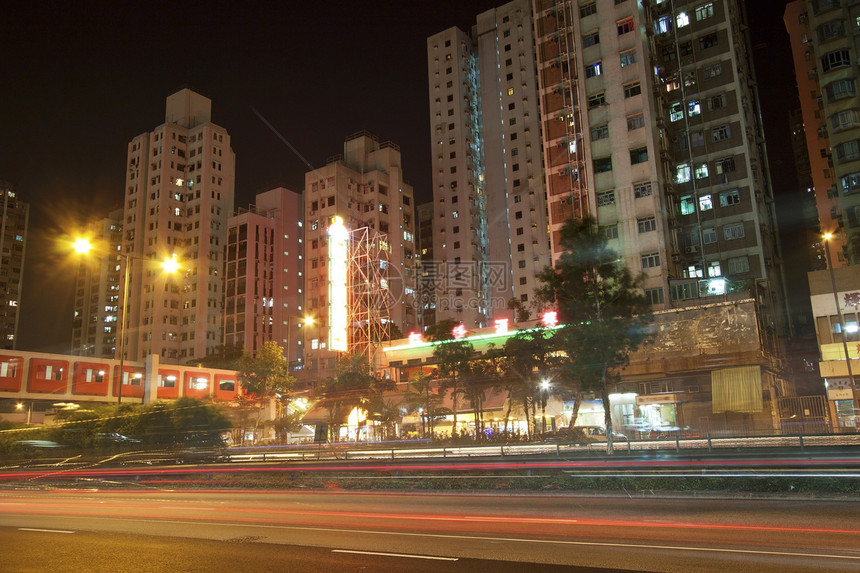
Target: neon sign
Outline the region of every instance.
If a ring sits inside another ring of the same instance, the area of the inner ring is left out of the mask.
[[[464,338],[467,333],[465,326],[461,323],[454,327],[452,330],[453,337],[458,340]]]
[[[341,217],[335,217],[327,230],[329,259],[328,264],[328,289],[330,334],[329,347],[336,351],[347,351],[348,301],[348,282],[347,265],[349,233]]]
[[[497,319],[494,321],[495,329],[495,333],[499,335],[503,335],[508,333],[509,327],[509,318],[503,318],[501,319]]]
[[[414,345],[421,344],[423,341],[422,334],[419,332],[413,332],[415,331],[409,333],[408,338],[410,345]]]
[[[541,322],[544,327],[553,327],[557,325],[559,321],[558,318],[558,311],[547,311],[541,315]]]

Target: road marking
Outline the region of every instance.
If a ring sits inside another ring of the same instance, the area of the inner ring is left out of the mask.
[[[407,554],[389,553],[365,551],[349,550],[333,549],[331,553],[344,553],[381,556],[410,558],[431,560],[450,561],[458,561],[458,558],[417,555]]]
[[[44,532],[57,533],[72,534],[76,531],[62,530],[45,529],[31,528],[17,528],[21,531]]]
[[[584,546],[609,547],[624,547],[634,549],[655,549],[681,551],[770,555],[789,557],[812,557],[832,559],[844,559],[860,561],[860,555],[849,555],[793,552],[769,550],[748,550],[714,547],[678,546],[579,541],[499,537],[418,533],[386,531],[361,530],[360,533],[371,535],[415,537],[498,542],[508,542]],[[194,523],[204,525],[227,526],[243,528],[280,529],[289,530],[331,532],[336,533],[357,533],[354,529],[277,525],[265,524],[251,524],[220,522],[194,521]],[[188,524],[190,521],[129,518],[123,520],[138,522]]]

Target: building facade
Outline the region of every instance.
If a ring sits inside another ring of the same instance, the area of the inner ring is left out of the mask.
[[[791,39],[801,104],[811,111],[804,114],[811,160],[818,161],[815,154],[818,150],[827,162],[827,178],[816,188],[823,231],[834,233],[834,264],[839,265],[843,259],[855,264],[860,258],[860,145],[860,111],[856,99],[856,79],[859,71],[858,54],[860,5],[850,0],[810,0],[806,2],[792,2],[786,6],[785,23]]]
[[[832,233],[830,241],[835,266],[839,267],[848,264],[846,234],[840,204],[840,191],[831,149],[830,134],[825,106],[837,104],[841,98],[830,98],[833,90],[821,85],[816,54],[820,52],[815,39],[816,31],[811,27],[806,0],[796,0],[786,5],[784,22],[791,44],[802,119],[802,133],[805,138],[805,157],[797,163],[809,165],[808,173],[815,198],[821,233]],[[832,129],[837,132],[851,127],[837,122]],[[824,257],[823,248],[820,237],[817,241],[822,264]],[[822,93],[823,86],[826,93]]]
[[[314,321],[302,329],[306,374],[309,378],[321,380],[333,374],[339,352],[356,352],[374,355],[381,341],[416,329],[418,324],[416,220],[413,188],[404,180],[399,146],[390,142],[381,142],[369,133],[361,132],[345,138],[343,154],[331,158],[325,166],[306,173],[304,195],[304,245],[305,311]],[[328,233],[336,223],[344,226],[348,239],[336,239]],[[335,248],[338,240],[349,245],[335,257]]]
[[[29,203],[20,200],[14,188],[10,184],[0,183],[0,203],[2,203],[2,223],[0,223],[0,345],[5,349],[15,349],[17,344],[18,329],[23,278],[23,268],[25,257],[29,219]]]
[[[303,245],[302,198],[299,193],[280,187],[257,195],[255,204],[246,209],[241,209],[228,220],[227,229],[225,287],[224,342],[227,347],[243,347],[252,357],[265,341],[275,341],[284,348],[284,356],[295,369],[303,364],[303,342],[300,335],[304,323],[303,306]]]
[[[85,226],[85,235],[98,244],[106,246],[105,252],[89,257],[82,257],[79,262],[76,280],[75,303],[72,337],[72,354],[105,358],[114,358],[117,354],[118,319],[121,293],[122,267],[115,254],[119,251],[122,237],[122,225],[123,209],[117,209],[104,218],[93,220]]]
[[[126,359],[137,360],[154,353],[164,362],[184,362],[210,354],[223,340],[223,272],[228,217],[233,212],[235,157],[230,145],[230,137],[225,129],[211,122],[211,101],[187,88],[167,97],[165,122],[152,131],[135,137],[128,146],[122,246],[117,258],[118,265],[130,264],[129,297],[120,306],[124,310]],[[175,255],[181,272],[168,276],[160,272],[157,262]]]
[[[428,60],[435,224],[434,251],[439,277],[435,297],[437,320],[454,319],[471,328],[486,326],[493,318],[510,316],[510,300],[530,304],[536,284],[535,275],[550,264],[547,209],[542,162],[541,133],[531,3],[527,0],[517,0],[478,15],[470,34],[453,27],[428,38]]]

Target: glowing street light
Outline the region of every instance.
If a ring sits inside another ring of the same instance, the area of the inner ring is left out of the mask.
[[[128,291],[130,279],[130,263],[131,259],[150,261],[150,259],[135,256],[118,251],[114,253],[122,259],[124,270],[123,293],[121,301],[122,307],[122,313],[120,325],[119,370],[119,375],[117,397],[117,403],[122,404],[122,390],[124,379],[124,371],[126,324],[127,317],[125,312],[128,302]],[[93,246],[89,239],[81,237],[72,242],[74,251],[80,255],[87,255],[93,250]],[[175,254],[160,263],[165,272],[174,273],[178,271],[180,267]]]

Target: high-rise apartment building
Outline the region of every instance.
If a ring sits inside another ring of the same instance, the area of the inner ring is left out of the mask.
[[[439,279],[436,291],[436,319],[454,319],[469,327],[485,326],[492,317],[507,316],[510,299],[527,303],[536,287],[535,274],[550,264],[546,197],[542,165],[541,134],[531,4],[528,0],[516,0],[479,15],[470,35],[454,27],[428,38],[428,60],[435,224],[434,251]]]
[[[784,286],[771,188],[768,173],[743,2],[738,0],[671,2],[536,0],[531,18],[516,18],[529,12],[529,3],[512,2],[480,16],[471,36],[453,29],[429,38],[428,54],[437,228],[447,230],[435,240],[436,258],[451,258],[451,228],[458,217],[451,205],[460,167],[452,163],[460,132],[481,146],[473,156],[484,160],[473,172],[484,178],[484,202],[471,201],[469,207],[485,205],[489,234],[508,224],[511,260],[516,272],[520,248],[518,220],[534,230],[533,246],[540,247],[548,240],[554,258],[561,253],[558,232],[568,219],[589,215],[595,218],[610,244],[634,274],[643,276],[643,291],[656,309],[695,302],[702,298],[754,292],[772,312],[766,320],[781,329],[784,324]],[[529,209],[518,209],[528,197],[516,193],[514,165],[523,166],[505,147],[515,148],[522,135],[515,125],[541,140],[530,144],[532,153],[541,152],[526,165],[527,173],[544,174],[543,187],[528,180]],[[481,123],[458,109],[472,85],[478,87]],[[498,200],[499,185],[490,186],[494,164],[505,166],[511,201]],[[496,113],[514,111],[522,106],[522,118]],[[474,80],[467,72],[476,67],[481,71]],[[490,249],[501,249],[499,241],[490,240]],[[538,84],[524,78],[534,73]]]
[[[417,225],[417,241],[419,255],[418,262],[418,325],[422,330],[436,323],[436,302],[434,298],[436,289],[435,264],[433,245],[433,224],[435,223],[433,202],[419,204],[416,209]],[[425,270],[425,260],[428,264]]]
[[[72,338],[72,354],[105,358],[114,358],[116,354],[118,319],[121,292],[122,266],[115,256],[121,245],[123,209],[117,209],[104,218],[96,219],[88,223],[84,231],[85,235],[97,244],[106,246],[104,252],[80,259],[77,273]]]
[[[211,122],[211,101],[187,88],[167,97],[165,122],[152,131],[139,135],[129,142],[121,250],[116,263],[130,266],[129,297],[121,305],[126,334],[125,354],[128,359],[141,360],[147,355],[157,354],[163,362],[182,362],[205,356],[223,342],[223,271],[228,218],[233,211],[235,157],[230,145],[230,137],[225,129]],[[171,276],[162,272],[157,262],[174,255],[180,265],[180,272]]]
[[[319,380],[333,373],[338,353],[344,351],[337,342],[346,337],[348,352],[367,352],[372,355],[381,338],[399,337],[417,327],[416,266],[416,226],[413,188],[404,181],[399,146],[390,142],[379,142],[375,136],[362,131],[345,139],[343,154],[330,158],[325,166],[306,173],[304,195],[305,273],[305,310],[315,321],[303,329],[306,368],[309,376]],[[328,231],[340,220],[349,234],[349,247],[336,256],[334,241]],[[344,302],[342,289],[335,283],[335,276],[349,285],[349,291]],[[348,305],[348,325],[337,317],[344,304]]]
[[[240,209],[228,220],[226,249],[224,341],[226,346],[240,346],[253,356],[265,341],[275,341],[284,348],[284,356],[295,369],[303,364],[301,329],[304,325],[303,304],[303,241],[302,198],[299,193],[280,187],[256,195],[255,204],[246,209]]]
[[[23,269],[27,240],[29,213],[29,203],[20,200],[11,184],[0,183],[0,204],[2,204],[2,222],[0,222],[0,347],[15,350],[17,343],[23,275]]]
[[[811,24],[806,0],[796,0],[786,5],[784,20],[791,44],[802,119],[806,156],[802,161],[809,166],[809,175],[814,193],[821,233],[831,233],[830,245],[834,265],[838,267],[848,264],[846,232],[840,201],[850,189],[843,189],[836,173],[847,162],[841,159],[839,167],[834,164],[830,138],[831,131],[837,133],[852,129],[854,112],[850,110],[853,90],[845,94],[833,92],[843,79],[848,78],[852,82],[849,61],[840,74],[837,70],[819,70],[819,56],[823,56],[822,50],[845,35],[845,21],[841,11],[831,11],[821,16],[830,22],[816,30]],[[841,30],[834,29],[832,35],[824,30],[835,26]],[[834,108],[849,110],[850,117]],[[828,125],[828,116],[834,122],[831,129]],[[826,77],[826,83],[822,85],[819,80]],[[842,116],[849,117],[848,121],[842,122]],[[822,48],[818,47],[818,40],[822,40]],[[821,245],[820,237],[816,242]]]

